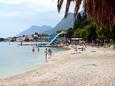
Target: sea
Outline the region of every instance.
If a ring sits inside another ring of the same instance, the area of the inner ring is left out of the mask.
[[[35,52],[32,52],[32,50],[33,46],[21,46],[17,45],[20,43],[15,43],[1,42],[0,45],[0,78],[4,78],[8,77],[21,73],[34,67],[38,67],[42,65],[46,64],[45,59],[45,51],[46,47],[39,47],[39,52],[37,48],[35,48]],[[53,50],[51,51],[54,53],[62,51],[66,50],[65,49],[59,48],[53,48],[55,47],[49,49]]]

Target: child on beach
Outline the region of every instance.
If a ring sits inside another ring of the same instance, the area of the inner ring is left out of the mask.
[[[74,48],[74,49],[77,55],[78,50],[76,45]]]

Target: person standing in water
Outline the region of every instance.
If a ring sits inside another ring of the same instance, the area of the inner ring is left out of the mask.
[[[38,47],[38,51],[39,53],[39,49]]]
[[[34,46],[32,50],[34,53],[35,51]]]
[[[50,49],[48,49],[48,55],[51,56],[52,56],[52,50]]]
[[[20,44],[21,46],[22,44],[22,40]]]
[[[46,47],[45,52],[45,60],[47,64],[47,57],[48,49]]]

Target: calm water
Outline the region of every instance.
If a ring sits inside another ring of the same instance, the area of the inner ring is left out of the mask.
[[[39,53],[37,50],[34,52],[32,52],[32,46],[17,46],[17,43],[11,43],[11,45],[8,44],[10,43],[0,43],[0,77],[6,77],[14,75],[24,71],[30,68],[35,67],[39,65],[39,66],[45,64],[45,53],[44,55],[45,48],[41,47]],[[57,52],[64,50],[65,49],[55,48],[51,48],[54,53]]]

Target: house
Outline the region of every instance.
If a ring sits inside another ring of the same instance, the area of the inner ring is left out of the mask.
[[[16,40],[16,42],[21,42],[25,40],[25,37],[17,37]]]
[[[25,36],[25,41],[33,41],[34,37],[33,39],[33,35],[25,35],[24,38]]]
[[[77,45],[81,43],[82,42],[82,38],[71,38],[71,44],[73,44]]]

